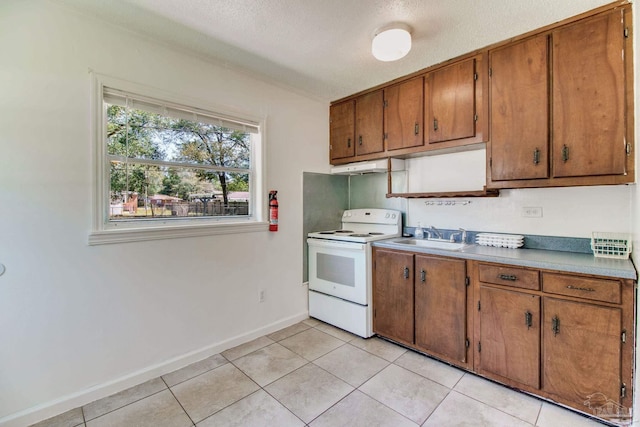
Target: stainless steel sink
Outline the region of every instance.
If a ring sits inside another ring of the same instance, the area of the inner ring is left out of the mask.
[[[415,246],[419,247],[457,251],[462,249],[468,245],[464,243],[458,242],[451,242],[444,240],[438,240],[416,239],[401,239],[393,242],[398,244]]]

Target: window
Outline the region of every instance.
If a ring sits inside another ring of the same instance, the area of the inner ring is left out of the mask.
[[[155,90],[102,77],[95,77],[95,116],[97,188],[94,228],[89,240],[90,244],[107,243],[223,233],[264,229],[262,202],[263,184],[262,152],[263,147],[260,122],[220,113],[188,103],[177,102],[175,97],[160,94]]]

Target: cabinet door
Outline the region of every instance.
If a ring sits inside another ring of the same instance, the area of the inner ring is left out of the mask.
[[[354,101],[348,101],[330,106],[330,156],[331,160],[351,157],[355,156],[355,105]]]
[[[549,178],[549,125],[548,92],[549,88],[548,75],[548,36],[542,35],[490,51],[489,55],[490,67],[490,106],[491,140],[490,150],[491,166],[491,181],[527,179]]]
[[[568,301],[545,297],[543,301],[543,390],[569,402],[582,405],[591,398],[600,402],[600,398],[619,403],[621,390],[621,348],[622,318],[620,309],[578,302]]]
[[[416,347],[435,355],[459,362],[466,362],[466,342],[467,338],[466,327],[466,264],[464,260],[440,258],[428,256],[415,255],[415,329]]]
[[[553,177],[565,177],[624,174],[626,157],[625,135],[624,48],[623,11],[611,13],[561,28],[553,32]]]
[[[356,134],[357,138],[356,155],[362,155],[380,152],[384,151],[383,140],[383,90],[377,91],[364,95],[356,99]]]
[[[540,297],[520,292],[480,286],[480,367],[481,373],[495,374],[535,388],[540,388]]]
[[[387,150],[393,150],[420,146],[424,144],[423,137],[423,78],[421,77],[384,89],[384,95],[385,99],[384,120],[385,137]]]
[[[375,257],[374,288],[374,318],[373,327],[375,333],[405,343],[412,344],[414,337],[414,301],[413,282],[414,278],[413,255],[401,252],[377,250]]]
[[[430,73],[425,76],[425,124],[428,128],[428,143],[434,143],[472,137],[475,136],[475,59],[469,59]]]

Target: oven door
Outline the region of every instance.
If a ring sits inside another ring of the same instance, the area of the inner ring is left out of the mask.
[[[367,277],[370,267],[370,245],[365,243],[359,243],[309,238],[307,242],[309,247],[309,260],[308,264],[309,272],[309,289],[360,304],[364,305],[368,304],[368,282]]]

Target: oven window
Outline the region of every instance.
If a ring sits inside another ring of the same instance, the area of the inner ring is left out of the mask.
[[[318,253],[316,258],[317,262],[317,276],[318,278],[329,282],[351,287],[355,287],[355,259],[350,257],[332,255],[323,253]]]

